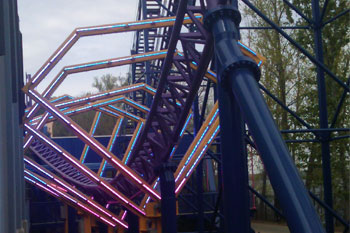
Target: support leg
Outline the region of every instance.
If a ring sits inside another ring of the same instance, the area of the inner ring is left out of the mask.
[[[91,217],[89,215],[85,215],[83,216],[84,220],[84,233],[91,233]]]
[[[245,145],[244,140],[244,127],[239,107],[232,94],[226,88],[226,90],[220,85],[218,85],[219,99],[220,124],[221,138],[222,171],[223,177],[223,203],[225,219],[224,222],[225,228],[225,232],[240,233],[246,233],[250,232],[249,194],[248,189],[248,178],[247,159],[244,150]]]
[[[324,200],[327,205],[331,208],[333,208],[333,200],[331,172],[330,146],[329,141],[330,136],[328,132],[324,132],[321,136],[322,140],[321,144],[322,160],[323,181],[324,187]],[[317,79],[319,106],[319,118],[320,128],[328,129],[328,124],[327,99],[326,84],[323,70],[317,65]],[[316,57],[319,62],[324,63],[323,49],[322,34],[322,21],[320,17],[320,4],[319,0],[312,0],[312,13],[314,22],[314,37],[315,45],[314,50]],[[325,211],[325,217],[326,229],[327,233],[334,233],[334,223],[332,214],[328,211]]]
[[[173,173],[175,168],[175,166],[170,163],[162,165],[158,170],[160,177],[161,199],[161,203],[162,225],[162,233],[176,233],[177,231],[176,207],[175,186],[175,181]]]
[[[207,26],[213,33],[215,44],[215,52],[218,59],[219,74],[218,85],[223,85],[230,88],[237,102],[257,146],[259,152],[269,176],[272,185],[277,196],[281,203],[281,206],[286,217],[290,231],[294,233],[324,232],[319,218],[311,202],[305,187],[292,160],[286,145],[276,125],[257,84],[257,80],[259,77],[259,71],[257,65],[250,59],[244,56],[239,49],[237,41],[239,37],[238,28],[241,18],[238,9],[222,5],[218,5],[218,1],[212,0],[208,0],[209,11],[205,20]]]
[[[139,220],[138,216],[137,216],[134,214],[130,212],[129,212],[127,216],[128,225],[129,227],[128,229],[128,233],[139,233]]]

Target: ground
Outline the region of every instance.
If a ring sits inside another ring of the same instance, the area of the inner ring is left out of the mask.
[[[252,222],[252,227],[255,231],[257,233],[289,233],[288,227],[285,225],[276,224],[272,223],[256,222]]]
[[[288,233],[290,232],[287,226],[282,224],[267,222],[252,221],[252,226],[256,233]],[[335,233],[339,233],[343,232],[339,229],[335,231]]]

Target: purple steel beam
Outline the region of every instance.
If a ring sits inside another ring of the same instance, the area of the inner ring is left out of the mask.
[[[67,191],[71,195],[78,199],[82,200],[86,204],[96,211],[104,214],[125,228],[129,228],[125,221],[104,207],[94,200],[90,199],[89,197],[73,186],[59,178],[49,171],[44,168],[41,168],[39,164],[38,164],[32,160],[26,157],[24,159],[27,168],[28,164],[30,166],[41,172],[47,176],[46,179],[48,179],[58,186],[63,186]]]
[[[126,166],[114,155],[110,152],[100,143],[95,139],[90,137],[80,126],[73,122],[59,111],[59,110],[46,100],[40,96],[37,92],[29,90],[29,94],[34,100],[38,102],[60,121],[77,136],[83,141],[89,145],[91,149],[92,149],[109,162],[125,176],[132,181],[135,185],[146,193],[149,193],[155,200],[160,199],[159,194],[151,188],[149,184],[142,178],[138,174],[134,173],[131,169]]]
[[[178,41],[181,40],[180,33],[182,23],[182,19],[186,11],[184,1],[180,4],[176,22],[175,23],[169,45],[167,57],[165,58],[159,83],[155,97],[141,137],[138,140],[131,158],[128,163],[131,168],[138,171],[150,182],[154,180],[155,177],[153,169],[167,160],[174,146],[177,142],[181,131],[190,110],[193,101],[212,56],[212,41],[211,36],[207,34],[205,30],[202,30],[204,34],[200,35],[192,33],[187,35],[187,39],[193,37],[193,42],[183,41],[185,51],[183,57],[176,55],[177,61],[174,63],[174,52]],[[203,52],[199,52],[194,49],[195,38],[202,44],[203,38],[206,41]],[[177,76],[169,75],[172,64],[176,64],[181,76]],[[147,158],[152,161],[152,166],[140,167],[141,161]],[[190,68],[190,64],[197,64],[196,71]],[[176,80],[186,82],[184,85],[169,80]],[[195,11],[199,11],[201,7],[191,7]],[[117,177],[115,183],[121,182],[122,178]],[[181,103],[179,107],[177,103]]]

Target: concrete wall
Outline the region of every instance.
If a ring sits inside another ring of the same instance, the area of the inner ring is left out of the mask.
[[[22,148],[22,142],[23,132],[20,126],[24,108],[23,102],[24,98],[20,90],[23,85],[22,39],[19,30],[17,10],[17,2],[14,0],[1,0],[0,3],[0,232],[23,232],[24,216],[25,216],[24,205],[23,153]]]

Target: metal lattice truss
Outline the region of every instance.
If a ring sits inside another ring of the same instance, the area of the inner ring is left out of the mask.
[[[26,134],[24,141],[24,151],[31,151],[41,160],[40,164],[25,154],[25,177],[27,181],[54,196],[112,226],[128,227],[124,219],[128,210],[141,217],[147,217],[145,209],[150,201],[156,202],[160,200],[158,177],[153,170],[170,159],[174,153],[192,117],[191,108],[192,103],[203,79],[209,79],[216,83],[216,74],[207,69],[212,57],[212,39],[202,25],[203,14],[202,7],[179,5],[176,17],[160,8],[154,14],[148,13],[148,19],[131,22],[80,28],[75,29],[32,78],[23,89],[33,102],[33,106],[27,108],[24,123]],[[139,43],[133,55],[63,67],[53,80],[41,94],[35,89],[38,85],[81,37],[115,33],[131,32],[136,31],[136,36],[151,41],[152,46],[142,47]],[[114,67],[123,65],[134,65],[133,83],[116,89],[80,98],[65,96],[51,98],[55,91],[70,74]],[[218,104],[215,104],[200,130],[188,149],[175,172],[176,184],[176,196],[180,193],[185,184],[219,132]],[[53,121],[59,121],[86,145],[80,155],[73,155],[56,143],[42,132],[44,125]],[[107,147],[102,145],[94,136],[98,124],[104,124],[100,121],[102,113],[117,119]],[[130,142],[121,158],[111,152],[118,139],[122,122],[127,122],[134,126]],[[95,116],[89,132],[85,131],[81,126],[72,120],[71,116],[94,110]],[[93,171],[86,166],[85,160],[89,150],[92,150],[102,158],[98,171]],[[265,59],[241,43],[241,51],[255,60],[260,66]],[[152,65],[158,69],[158,74],[153,76],[154,82],[148,82],[144,73]],[[116,170],[116,177],[106,178],[104,174],[107,165]],[[112,203],[120,207],[111,211],[107,208]],[[151,18],[162,13],[168,17],[158,18]],[[151,106],[147,105],[144,95],[151,100]],[[159,36],[159,32],[163,33],[168,39]],[[47,164],[50,169],[42,165]]]

